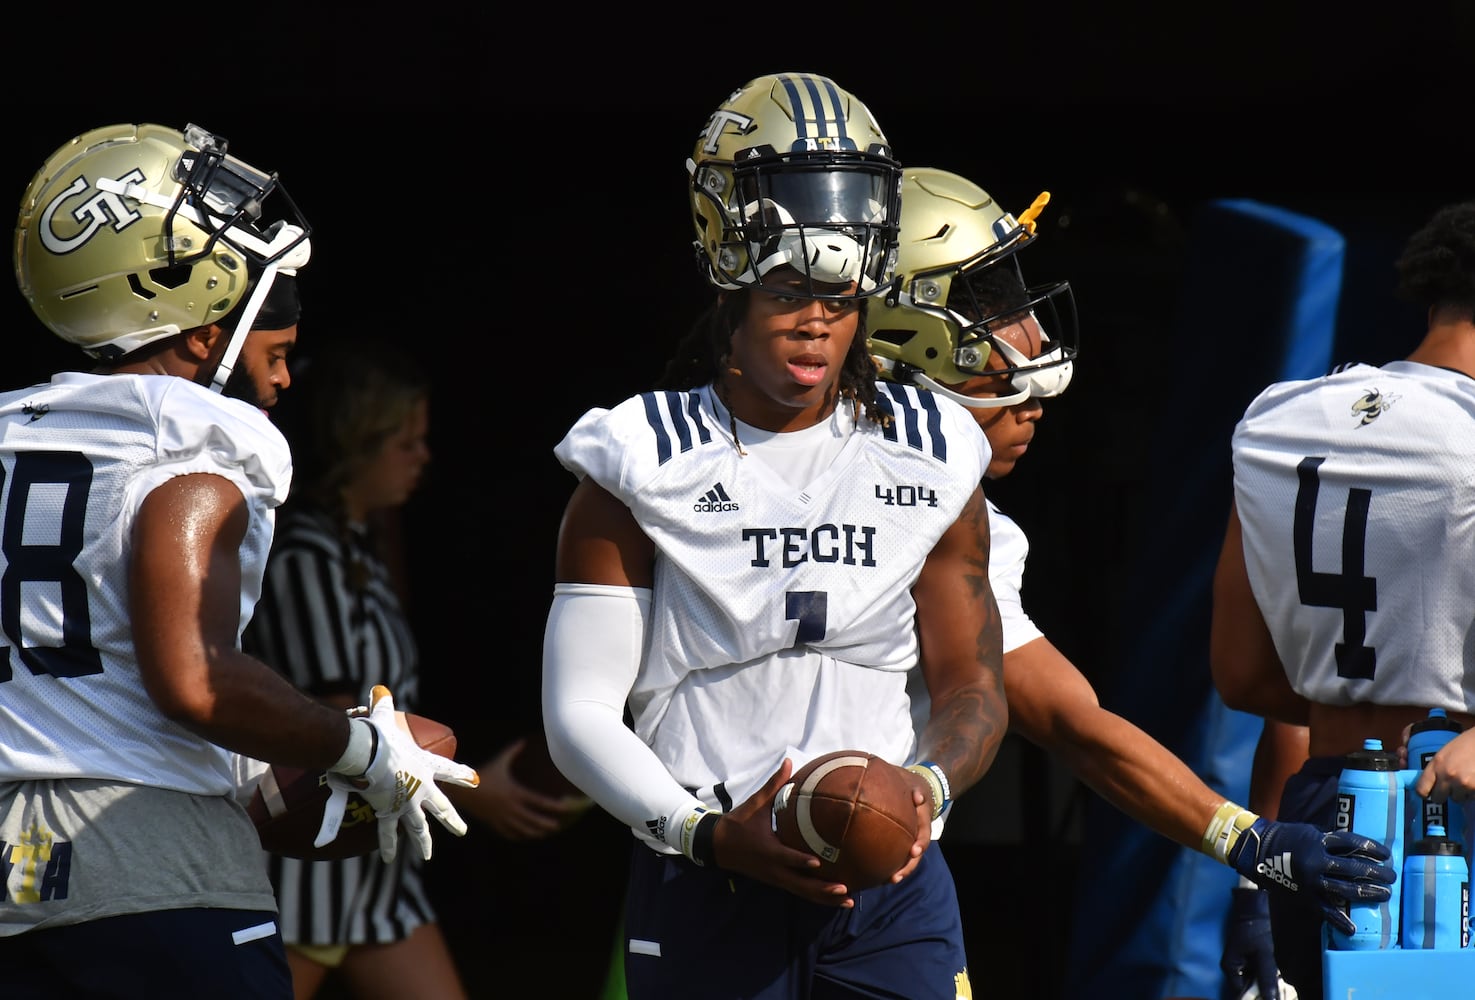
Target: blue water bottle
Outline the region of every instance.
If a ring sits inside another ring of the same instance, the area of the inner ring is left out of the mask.
[[[1444,828],[1438,824],[1429,824],[1426,836],[1410,843],[1404,863],[1400,882],[1401,890],[1402,932],[1400,940],[1403,949],[1461,949],[1469,946],[1469,874],[1462,847],[1459,843],[1445,836]]]
[[[1346,755],[1337,788],[1336,828],[1359,834],[1382,843],[1390,849],[1395,870],[1401,865],[1405,811],[1405,786],[1396,752],[1385,750],[1380,739],[1365,739],[1363,749]],[[1357,930],[1351,935],[1330,927],[1330,946],[1341,951],[1396,948],[1399,937],[1399,886],[1395,886],[1390,899],[1382,902],[1350,904],[1348,913]]]
[[[1430,709],[1429,716],[1411,727],[1407,748],[1408,768],[1415,773],[1413,778],[1426,767],[1436,752],[1462,731],[1462,725],[1448,717],[1444,709]],[[1448,838],[1460,844],[1464,843],[1465,820],[1463,806],[1451,801],[1433,802],[1414,794],[1410,781],[1409,822],[1409,842],[1429,835],[1425,832],[1435,824],[1443,827]]]

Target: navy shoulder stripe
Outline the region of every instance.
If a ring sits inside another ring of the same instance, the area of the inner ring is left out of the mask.
[[[655,436],[658,464],[663,464],[671,459],[677,452],[684,453],[691,450],[697,443],[709,444],[713,437],[700,412],[700,398],[695,392],[662,391],[641,393],[641,398],[647,421]]]
[[[942,431],[941,416],[936,398],[931,392],[894,383],[877,381],[878,401],[892,417],[891,423],[882,430],[888,440],[901,442],[916,450],[928,453],[942,462],[947,462],[947,441]]]

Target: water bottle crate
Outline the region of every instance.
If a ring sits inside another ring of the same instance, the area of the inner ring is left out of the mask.
[[[1464,985],[1475,983],[1475,948],[1442,950],[1389,948],[1385,950],[1341,951],[1327,949],[1323,951],[1323,976],[1325,1000],[1448,1000],[1453,989],[1457,994]]]

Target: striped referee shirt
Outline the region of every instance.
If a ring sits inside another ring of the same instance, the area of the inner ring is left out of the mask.
[[[282,508],[267,566],[262,595],[243,638],[243,649],[279,670],[304,692],[318,697],[347,696],[366,706],[371,688],[380,683],[391,690],[398,710],[413,711],[418,699],[418,655],[415,641],[386,564],[377,556],[364,529],[342,529],[329,513],[295,500]],[[278,898],[281,928],[287,944],[385,944],[404,938],[417,927],[436,919],[421,878],[420,861],[413,850],[400,850],[393,864],[385,865],[376,854],[338,861],[312,862],[276,856],[269,858],[269,870]]]

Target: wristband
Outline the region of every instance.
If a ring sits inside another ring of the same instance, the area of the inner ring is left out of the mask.
[[[1204,853],[1227,865],[1229,855],[1242,833],[1259,819],[1258,815],[1230,801],[1226,801],[1219,806],[1203,833],[1200,850]]]
[[[366,774],[373,762],[378,750],[379,736],[377,728],[365,719],[351,718],[349,739],[344,751],[337,762],[330,766],[328,770],[346,775],[352,779],[362,778]]]
[[[710,810],[698,802],[693,802],[690,806],[677,810],[670,818],[665,827],[664,841],[678,850],[697,865],[705,867],[715,867],[715,852],[713,836],[720,813]]]
[[[933,820],[937,819],[951,801],[950,786],[945,773],[939,765],[930,761],[925,761],[910,765],[906,769],[922,775],[928,782],[931,789],[933,804]]]
[[[694,863],[704,867],[717,867],[715,855],[714,835],[720,814],[713,812],[708,812],[701,815],[692,834],[690,856]]]

